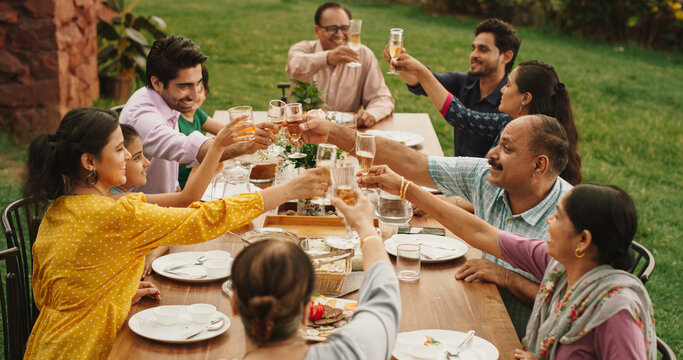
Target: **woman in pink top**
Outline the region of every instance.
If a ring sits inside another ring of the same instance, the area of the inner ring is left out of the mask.
[[[508,262],[514,266],[535,275],[541,282],[521,350],[515,350],[516,359],[656,359],[656,340],[652,305],[647,292],[640,280],[624,270],[629,269],[633,260],[631,245],[637,226],[635,206],[628,195],[616,186],[596,184],[581,184],[565,195],[557,207],[556,212],[547,219],[549,237],[547,241],[530,239],[500,230],[454,205],[448,216],[432,205],[429,192],[409,182],[404,187],[405,198],[433,216],[455,234],[473,246]],[[362,178],[362,183],[377,183],[384,191],[400,194],[402,179],[386,166],[374,167]],[[467,276],[469,269],[462,272]]]

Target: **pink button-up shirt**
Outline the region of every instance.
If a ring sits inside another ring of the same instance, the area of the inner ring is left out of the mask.
[[[141,136],[144,154],[150,161],[150,165],[147,171],[147,184],[134,190],[146,193],[163,193],[176,192],[178,185],[178,172],[180,164],[198,165],[197,155],[201,145],[208,139],[199,132],[193,132],[188,136],[179,132],[177,121],[180,112],[172,110],[155,90],[144,87],[135,92],[126,103],[120,115],[119,121],[134,127]]]
[[[329,51],[323,50],[320,40],[315,41],[302,41],[293,45],[289,51],[289,59],[286,68],[287,75],[292,78],[303,81],[316,81],[318,88],[324,93],[323,99],[330,110],[350,112],[357,112],[361,106],[378,121],[390,115],[394,109],[394,101],[384,79],[376,58],[370,49],[362,45],[359,51],[361,67],[352,68],[345,64],[336,66],[326,64]]]

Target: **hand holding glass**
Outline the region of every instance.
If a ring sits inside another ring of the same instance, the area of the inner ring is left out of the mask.
[[[252,106],[239,106],[228,109],[229,116],[231,121],[244,117],[244,119],[237,124],[246,124],[251,126],[245,129],[239,130],[237,132],[247,132],[245,131],[253,132],[255,131],[253,115]],[[250,135],[238,136],[237,138],[242,142],[252,141],[255,137],[255,135],[251,134]]]
[[[389,49],[392,61],[397,59],[400,54],[403,47],[403,29],[399,28],[392,28],[390,31]],[[394,70],[393,65],[390,65],[390,71],[386,74],[394,74],[398,75],[399,73]]]

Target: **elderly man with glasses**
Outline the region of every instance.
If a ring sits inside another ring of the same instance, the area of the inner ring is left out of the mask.
[[[369,48],[363,45],[356,52],[347,46],[350,30],[351,12],[344,6],[335,2],[329,2],[320,6],[315,13],[315,24],[314,31],[318,41],[302,41],[293,45],[289,51],[289,59],[286,68],[287,74],[292,78],[303,81],[316,81],[319,89],[324,93],[323,98],[329,110],[355,112],[358,126],[371,126],[390,115],[394,108],[394,101],[384,79],[376,57]],[[360,62],[360,67],[346,66],[351,62]]]

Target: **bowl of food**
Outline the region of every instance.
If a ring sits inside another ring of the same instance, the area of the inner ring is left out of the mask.
[[[276,239],[291,242],[298,245],[300,244],[300,239],[298,235],[290,231],[285,230],[281,228],[267,227],[263,228],[249,231],[243,234],[242,235],[242,239],[245,245],[250,245],[258,241],[270,239]]]
[[[265,183],[272,182],[275,178],[277,168],[281,160],[278,156],[271,156],[266,154],[261,151],[257,151],[256,153],[247,155],[240,156],[238,159],[245,164],[249,164],[253,166],[250,176],[250,182],[255,183]]]

